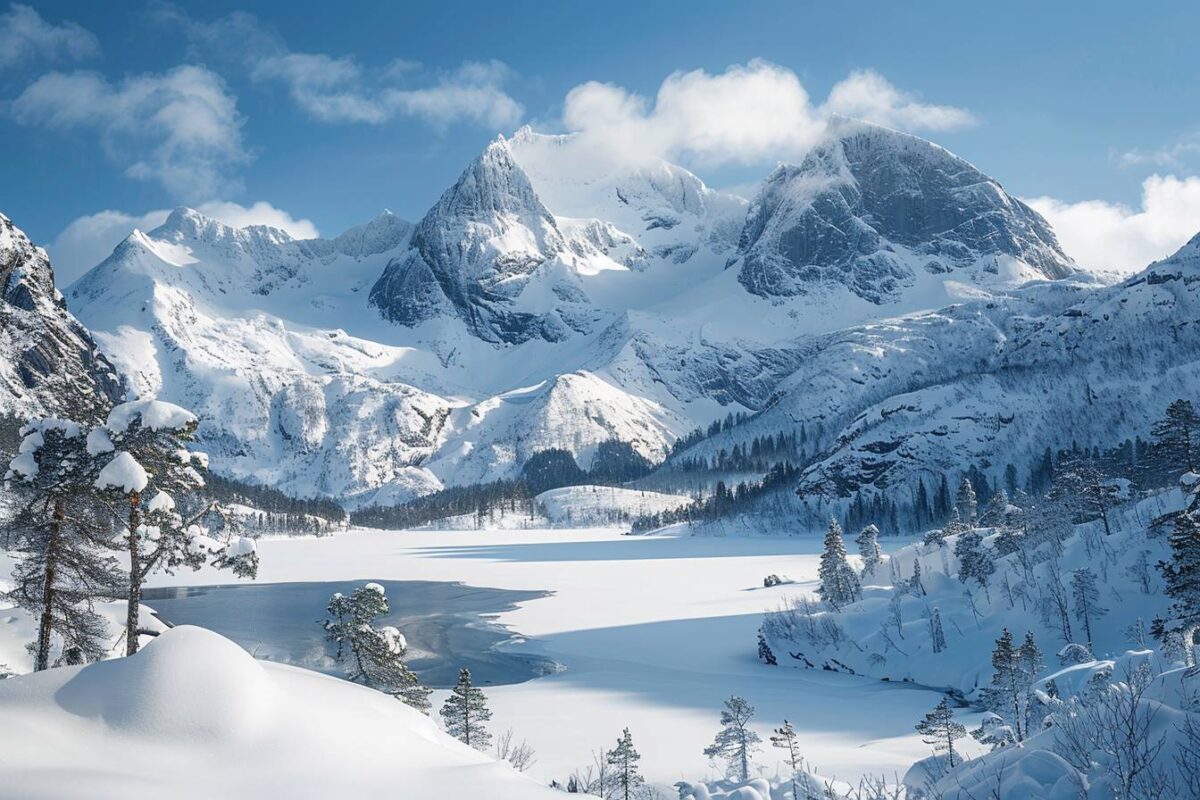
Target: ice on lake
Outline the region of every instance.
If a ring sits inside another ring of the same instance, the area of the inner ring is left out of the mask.
[[[168,623],[197,625],[217,632],[241,645],[256,657],[339,675],[344,671],[333,659],[334,648],[325,641],[321,624],[329,598],[336,592],[348,594],[370,581],[384,586],[392,612],[376,621],[378,625],[396,625],[405,636],[409,647],[408,662],[426,685],[441,689],[454,685],[461,667],[469,668],[476,683],[495,685],[519,683],[554,671],[553,661],[510,650],[520,635],[493,622],[496,614],[513,609],[517,604],[547,596],[546,592],[473,587],[451,582],[362,579],[354,581],[241,584],[192,587],[147,588],[142,599]]]

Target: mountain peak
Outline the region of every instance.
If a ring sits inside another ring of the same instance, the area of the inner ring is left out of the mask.
[[[956,279],[987,285],[1010,285],[1037,278],[1058,279],[1076,273],[1076,266],[1060,247],[1048,223],[1033,210],[1003,190],[999,183],[956,155],[924,139],[858,120],[834,119],[826,139],[811,150],[798,166],[781,165],[766,179],[748,214],[739,243],[740,281],[750,292],[764,296],[804,295],[838,286],[877,305],[896,301],[925,274],[959,273]]]

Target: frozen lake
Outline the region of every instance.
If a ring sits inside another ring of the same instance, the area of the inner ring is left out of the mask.
[[[450,582],[364,579],[359,581],[260,583],[146,589],[142,599],[170,624],[192,624],[213,630],[238,643],[258,658],[291,664],[339,676],[345,672],[332,658],[334,648],[325,641],[320,622],[326,618],[325,606],[334,592],[349,594],[371,580],[384,586],[392,612],[376,622],[398,627],[409,644],[409,664],[429,687],[452,687],[462,666],[470,669],[477,684],[496,685],[520,683],[553,670],[553,662],[536,656],[511,653],[503,648],[514,640],[514,632],[493,622],[497,614],[514,609],[518,603],[545,597],[545,592],[481,588]]]

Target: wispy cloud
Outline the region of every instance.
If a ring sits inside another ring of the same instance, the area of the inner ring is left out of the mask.
[[[0,69],[29,60],[40,58],[50,60],[79,60],[96,56],[101,52],[97,37],[76,23],[68,21],[55,25],[46,22],[33,7],[13,3],[8,11],[0,15]]]
[[[1026,202],[1045,217],[1052,225],[1065,251],[1085,268],[1108,270],[1126,274],[1138,271],[1153,261],[1170,255],[1200,231],[1200,177],[1161,176],[1156,174],[1143,181],[1141,202],[1138,208],[1096,200],[1069,203],[1050,197],[1029,198]]]
[[[590,82],[572,88],[564,102],[563,123],[568,130],[580,133],[580,141],[624,159],[680,159],[706,165],[800,158],[823,135],[830,115],[841,114],[910,130],[947,130],[974,124],[974,117],[962,108],[918,102],[910,93],[899,90],[874,71],[856,71],[834,87],[825,103],[814,104],[798,76],[791,70],[759,59],[712,74],[702,70],[673,73],[662,82],[653,101],[613,84]]]
[[[236,183],[231,177],[231,169],[250,160],[243,143],[236,99],[220,76],[202,66],[182,66],[164,73],[136,75],[114,84],[95,72],[47,73],[34,82],[11,104],[14,118],[21,124],[60,130],[96,131],[108,156],[135,179],[157,181],[178,199],[197,202],[222,195]]]
[[[238,12],[212,20],[194,19],[175,6],[158,6],[157,18],[182,29],[188,38],[190,51],[197,57],[215,57],[237,65],[259,84],[283,86],[296,106],[320,122],[381,124],[400,117],[412,117],[440,129],[455,123],[477,124],[494,130],[517,125],[525,110],[504,88],[512,76],[510,68],[498,61],[466,62],[451,70],[430,70],[415,62],[399,59],[377,66],[364,66],[354,56],[292,51],[283,38],[247,12]]]
[[[1126,151],[1113,153],[1113,159],[1122,167],[1149,166],[1179,170],[1200,157],[1200,131],[1195,131],[1161,147],[1149,150],[1134,148]]]

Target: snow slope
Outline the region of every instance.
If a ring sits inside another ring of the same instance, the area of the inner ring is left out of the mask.
[[[135,656],[81,667],[66,667],[0,681],[0,798],[211,798],[374,796],[536,798],[552,796],[551,791],[441,733],[430,719],[384,694],[309,671],[257,661],[233,643],[204,629],[181,625],[159,636]]]

